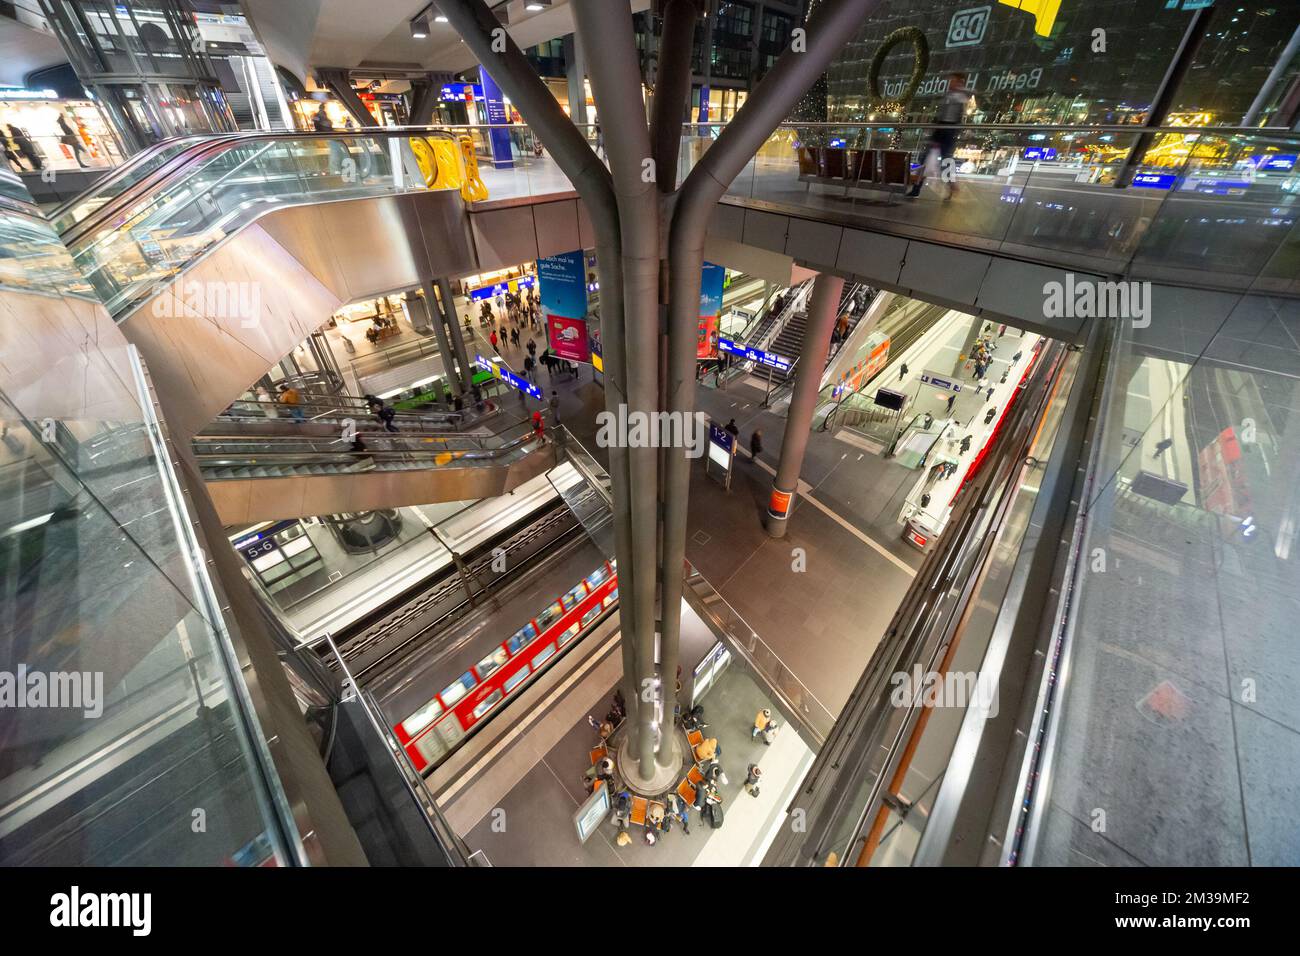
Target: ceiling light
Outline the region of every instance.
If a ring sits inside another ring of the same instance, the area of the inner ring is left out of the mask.
[[[435,15],[435,22],[441,23],[445,23],[449,22],[447,17],[441,14]]]
[[[428,37],[429,33],[429,24],[426,16],[422,14],[410,20],[411,37],[415,39],[423,39]]]

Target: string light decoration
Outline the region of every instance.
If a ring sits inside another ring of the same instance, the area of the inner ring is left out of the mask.
[[[873,57],[868,74],[869,89],[874,101],[880,105],[880,110],[890,114],[900,114],[915,94],[921,83],[928,66],[929,58],[929,44],[924,32],[918,28],[909,26],[898,29],[887,35]],[[909,42],[913,48],[913,68],[907,84],[898,98],[894,100],[888,99],[880,87],[880,72],[887,56],[898,46]]]

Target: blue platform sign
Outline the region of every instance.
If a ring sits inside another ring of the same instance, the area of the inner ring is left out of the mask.
[[[505,107],[503,95],[499,87],[484,68],[479,67],[488,124],[492,127],[489,137],[494,167],[498,169],[513,168],[513,160],[510,131],[504,127],[510,123]]]
[[[963,391],[963,384],[957,381],[948,376],[943,376],[930,371],[923,371],[920,376],[920,381],[933,387],[956,393]]]
[[[1057,159],[1057,152],[1055,148],[1049,147],[1034,147],[1025,147],[1023,153],[1023,158],[1027,160],[1037,160],[1049,161]]]
[[[1176,174],[1138,173],[1133,176],[1131,185],[1135,187],[1167,190],[1173,187],[1176,180]]]
[[[1298,158],[1296,154],[1261,154],[1253,157],[1254,164],[1257,170],[1279,172],[1288,172],[1293,170]]]
[[[793,364],[790,358],[774,353],[746,347],[726,338],[720,338],[718,342],[718,351],[734,355],[778,371],[787,372],[792,368]]]
[[[491,372],[495,378],[512,387],[540,401],[543,397],[542,391],[536,386],[512,372],[504,366],[485,359],[482,355],[476,354],[475,365],[484,370]]]

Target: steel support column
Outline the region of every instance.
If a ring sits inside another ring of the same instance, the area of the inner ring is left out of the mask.
[[[454,307],[454,295],[449,280],[444,277],[437,280],[440,296],[442,313],[448,328],[458,367],[461,371],[465,392],[472,392],[473,380],[473,367],[468,357],[463,334]]]
[[[587,67],[604,134],[619,216],[622,247],[623,300],[628,414],[651,416],[657,409],[660,240],[659,206],[654,179],[643,176],[644,161],[652,155],[630,12],[605,0],[571,0],[578,38],[588,56]],[[669,676],[657,673],[655,662],[655,574],[642,572],[639,564],[634,580],[630,615],[639,664],[636,681],[642,702],[636,749],[641,777],[653,778],[657,738],[673,743],[670,711],[657,723],[655,709],[662,704]],[[657,544],[657,455],[655,447],[629,448],[632,549],[638,560],[653,570]],[[620,586],[621,603],[627,609],[629,593]],[[626,641],[629,615],[621,614]],[[654,693],[656,679],[660,682],[660,694]]]
[[[601,294],[600,312],[607,410],[617,415],[618,408],[626,403],[626,368],[624,348],[623,281],[620,265],[622,255],[618,213],[611,176],[508,34],[504,35],[504,51],[493,50],[500,23],[482,0],[438,0],[439,8],[481,64],[489,65],[489,71],[581,196],[594,227]],[[632,551],[629,467],[627,449],[616,444],[609,449],[611,482],[613,487],[615,544],[620,595],[635,589],[636,570]],[[635,641],[623,640],[623,688],[630,720],[636,723],[640,706],[635,677],[638,667]]]
[[[806,43],[803,52],[785,51],[688,175],[676,197],[669,240],[669,269],[670,273],[668,399],[667,410],[689,417],[695,410],[696,346],[704,247],[709,221],[727,188],[793,108],[798,99],[824,73],[832,57],[860,28],[867,15],[881,0],[835,0],[822,4],[806,24]],[[664,573],[662,591],[664,645],[678,646],[691,465],[684,453],[667,455],[664,480],[663,567],[672,571]]]
[[[468,389],[467,369],[458,369],[444,322],[444,314],[438,309],[434,279],[425,279],[422,284],[427,315],[439,347],[440,359],[447,379],[452,388],[454,395],[463,396]]]
[[[795,383],[789,407],[772,497],[764,522],[767,531],[774,538],[784,537],[809,437],[814,412],[844,283],[841,277],[824,273],[815,279],[808,321],[804,333]]]

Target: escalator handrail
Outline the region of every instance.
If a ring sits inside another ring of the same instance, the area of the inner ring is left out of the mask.
[[[267,131],[245,134],[230,134],[202,139],[185,148],[147,176],[139,180],[63,234],[65,242],[69,247],[82,241],[83,237],[99,230],[110,220],[120,216],[141,199],[160,188],[176,174],[194,167],[199,161],[251,142],[275,142],[305,140],[408,139],[414,136],[453,136],[447,127],[387,127],[341,132]]]
[[[189,146],[181,145],[188,141],[191,146],[213,138],[210,134],[194,134],[186,136],[175,137],[156,143],[130,157],[127,161],[112,169],[74,197],[60,204],[47,214],[47,219],[58,232],[58,221],[72,212],[78,205],[91,201],[99,194],[135,172],[141,166],[151,161],[159,153],[172,149],[182,151]],[[108,202],[114,197],[110,196]]]

